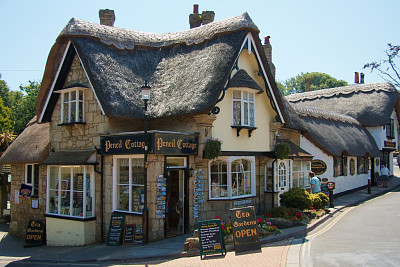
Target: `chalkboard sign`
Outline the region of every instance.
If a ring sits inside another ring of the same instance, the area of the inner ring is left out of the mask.
[[[121,214],[112,214],[111,216],[109,228],[107,243],[107,245],[112,246],[117,246],[121,244],[124,225],[124,223],[125,215]]]
[[[224,251],[226,251],[222,234],[221,222],[218,218],[214,220],[202,221],[198,222],[199,246],[200,244],[200,257],[203,258],[203,255],[210,254],[216,254],[220,253],[223,255]]]
[[[123,244],[126,245],[130,245],[134,244],[134,240],[135,226],[134,224],[128,224],[130,225],[125,225],[124,229],[124,233]]]
[[[232,209],[232,224],[233,234],[234,238],[235,252],[238,252],[254,250],[261,250],[261,245],[259,239],[257,228],[256,216],[254,207],[253,206],[249,207]]]
[[[30,220],[26,231],[26,236],[25,240],[24,247],[30,247],[44,245],[45,243],[45,221],[42,221]]]

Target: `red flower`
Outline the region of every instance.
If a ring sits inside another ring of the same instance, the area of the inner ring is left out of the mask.
[[[223,224],[221,226],[222,230],[225,230],[225,228]]]
[[[299,218],[303,217],[302,216],[302,214],[298,212],[297,211],[296,216]]]
[[[260,218],[258,218],[257,221],[257,223],[262,223],[264,221]]]
[[[296,220],[296,218],[294,217],[292,217],[292,220]]]
[[[273,225],[272,226],[272,227],[277,228],[277,226]]]
[[[272,214],[268,214],[268,217],[272,217]]]
[[[264,217],[266,217],[266,213],[264,213]]]

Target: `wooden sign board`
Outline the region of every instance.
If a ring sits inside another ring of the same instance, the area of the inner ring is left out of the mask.
[[[107,245],[112,246],[118,246],[121,244],[123,233],[125,215],[121,214],[112,214],[110,219],[109,232],[108,231]]]
[[[24,247],[30,247],[44,245],[45,243],[45,221],[39,220],[30,220],[26,231],[26,236],[25,240]]]
[[[226,255],[226,251],[224,241],[222,233],[221,222],[218,218],[214,220],[202,221],[198,222],[199,245],[200,249],[200,256],[203,260],[203,255],[212,254],[219,254],[223,255],[225,250]]]
[[[134,243],[135,225],[133,224],[128,224],[124,226],[124,230],[123,245],[133,245]]]
[[[254,206],[250,206],[250,207],[231,209],[232,215],[232,225],[234,240],[235,252],[250,251],[257,250],[261,250],[261,245],[258,234],[255,210]]]

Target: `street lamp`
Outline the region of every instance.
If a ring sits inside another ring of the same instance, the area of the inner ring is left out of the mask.
[[[141,88],[141,93],[142,99],[144,102],[144,116],[145,114],[144,123],[144,137],[145,141],[144,158],[144,204],[142,218],[142,231],[144,232],[143,237],[143,245],[149,244],[148,243],[148,212],[147,203],[148,205],[147,198],[147,168],[148,162],[147,164],[148,142],[148,132],[147,134],[148,128],[148,112],[147,108],[148,106],[148,102],[150,99],[150,94],[151,88],[148,84],[148,81],[145,80],[144,84]]]

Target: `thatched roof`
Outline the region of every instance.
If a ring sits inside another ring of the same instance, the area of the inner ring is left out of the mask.
[[[49,149],[49,123],[38,124],[35,116],[27,125],[23,132],[19,135],[7,149],[3,154],[0,159],[0,164],[15,164],[36,163],[40,163],[47,157]]]
[[[359,121],[363,126],[368,127],[381,126],[390,122],[390,117],[395,107],[399,113],[399,92],[389,83],[383,83],[361,84],[313,91],[303,93],[293,94],[286,97],[289,102],[317,108],[350,116]]]
[[[251,88],[259,91],[258,92],[258,93],[262,93],[264,91],[244,69],[239,69],[241,70],[237,71],[230,81],[229,83],[229,87],[244,87]]]
[[[76,19],[72,19],[61,33],[50,53],[38,98],[37,110],[40,115],[44,106],[49,98],[42,121],[50,121],[51,113],[58,98],[58,94],[53,94],[48,98],[51,89],[56,91],[62,88],[66,77],[65,73],[74,56],[78,54],[102,109],[107,116],[126,118],[143,118],[143,102],[140,96],[140,89],[146,79],[152,88],[152,97],[148,107],[149,116],[153,118],[160,118],[177,115],[208,113],[217,102],[247,34],[251,33],[256,43],[257,50],[262,51],[262,46],[258,35],[259,31],[246,12],[239,16],[211,23],[178,33],[156,34],[123,29],[100,25]],[[267,79],[272,86],[272,93],[278,101],[278,109],[282,108],[275,83],[271,77],[266,57],[261,53],[261,63],[267,72]],[[57,75],[57,70],[61,62],[65,65]],[[64,54],[70,41],[71,45],[68,52]]]
[[[304,106],[292,104],[293,108],[300,117],[308,130],[304,134],[307,138],[323,151],[333,156],[341,156],[343,152],[351,156],[366,156],[379,157],[380,155],[379,150],[373,137],[358,121],[351,117],[345,115]]]

